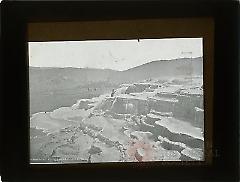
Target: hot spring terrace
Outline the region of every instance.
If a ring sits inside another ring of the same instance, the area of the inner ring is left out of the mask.
[[[65,163],[78,162],[82,163],[91,162],[120,162],[155,161],[204,160],[204,115],[203,100],[202,77],[188,78],[164,81],[158,80],[145,81],[132,84],[123,84],[116,90],[112,97],[110,93],[91,99],[83,99],[79,101],[71,107],[60,108],[51,112],[34,114],[31,120],[31,133],[30,144],[31,162],[50,162]]]

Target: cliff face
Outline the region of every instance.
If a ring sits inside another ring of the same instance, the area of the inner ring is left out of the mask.
[[[32,129],[30,143],[31,162],[58,162],[63,163],[80,162],[131,162],[135,161],[200,160],[204,159],[203,150],[204,152],[204,114],[203,101],[202,76],[196,76],[194,77],[178,77],[178,79],[165,80],[153,79],[131,84],[124,84],[119,87],[111,97],[110,93],[90,99],[81,99],[71,107],[66,107],[58,109],[52,112],[33,114],[30,125]],[[41,132],[35,132],[41,128]]]

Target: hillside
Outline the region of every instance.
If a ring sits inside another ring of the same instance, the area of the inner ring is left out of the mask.
[[[58,90],[70,88],[73,88],[80,85],[85,85],[94,82],[102,82],[107,81],[109,75],[114,74],[116,71],[104,69],[100,69],[78,68],[46,68],[34,67],[30,67],[29,72],[30,90],[36,91],[53,90],[58,89]]]
[[[125,71],[119,72],[114,73],[112,80],[113,82],[124,83],[129,82],[133,82],[146,79],[153,78],[171,77],[180,76],[202,75],[203,73],[203,62],[202,58],[192,58],[194,59],[187,58],[183,58],[181,59],[154,61],[132,68]]]
[[[68,68],[51,68],[29,67],[30,105],[30,114],[43,111],[50,111],[59,107],[72,105],[77,99],[90,98],[98,96],[102,94],[110,92],[113,88],[117,88],[121,83],[131,83],[142,80],[157,78],[169,78],[183,76],[202,75],[203,71],[203,63],[202,58],[184,58],[180,59],[155,61],[144,64],[124,71],[119,71],[107,69],[76,68],[66,67]]]
[[[132,82],[150,78],[167,77],[181,76],[200,75],[203,73],[202,58],[192,58],[194,59],[187,58],[178,59],[161,61],[153,61],[130,69],[123,71],[118,71],[107,69],[100,69],[78,68],[46,68],[30,67],[29,71],[30,79],[30,89],[35,90],[46,90],[59,89],[74,88],[75,86],[84,85],[94,82],[104,82],[117,83]]]

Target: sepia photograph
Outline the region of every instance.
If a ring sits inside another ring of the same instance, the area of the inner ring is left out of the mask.
[[[174,161],[204,161],[204,110],[203,65],[203,38],[197,38],[174,38],[152,39],[106,40],[62,41],[36,42],[28,42],[29,58],[29,95],[30,121],[29,125],[30,139],[30,164],[48,164],[127,162]]]

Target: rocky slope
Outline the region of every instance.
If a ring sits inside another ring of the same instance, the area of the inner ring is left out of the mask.
[[[123,84],[117,89],[112,97],[110,93],[90,99],[81,99],[71,107],[64,107],[57,109],[52,112],[44,112],[35,114],[31,117],[30,124],[31,128],[30,133],[30,157],[32,163],[45,162],[69,163],[76,162],[80,163],[107,162],[130,162],[155,161],[204,160],[204,140],[203,136],[204,126],[204,117],[202,79],[201,75],[194,77],[178,77],[178,79],[161,80],[157,79],[146,80],[132,84]]]

